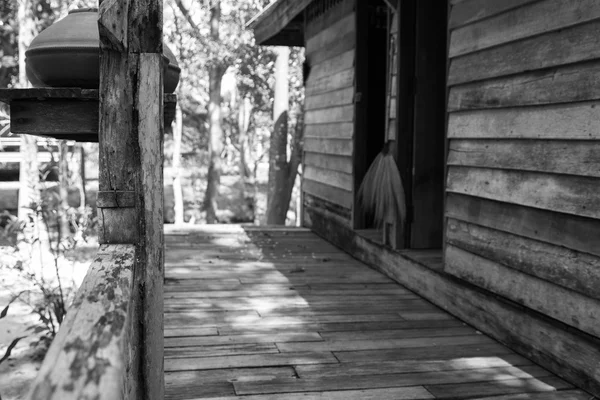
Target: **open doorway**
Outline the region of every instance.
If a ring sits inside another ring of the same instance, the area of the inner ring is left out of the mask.
[[[356,109],[355,118],[354,153],[354,177],[355,195],[369,167],[382,149],[385,141],[386,127],[386,93],[388,54],[388,8],[383,0],[365,0],[357,1],[356,22],[357,28],[355,78],[356,93],[355,102]],[[372,216],[366,213],[355,197],[355,204],[353,212],[353,224],[355,229],[360,230],[363,234],[375,239],[381,234],[378,228],[374,223]]]
[[[447,7],[435,0],[399,0],[391,3],[396,7],[391,10],[382,2],[370,1],[361,7],[373,7],[389,13],[387,27],[384,23],[385,37],[381,37],[373,22],[373,11],[358,10],[357,74],[356,78],[357,92],[361,94],[366,89],[369,94],[366,98],[367,104],[363,104],[364,96],[356,106],[355,141],[355,174],[357,188],[370,164],[382,147],[386,138],[395,138],[394,155],[402,178],[407,208],[407,218],[404,224],[396,223],[389,244],[397,249],[441,249],[443,238],[444,179],[445,157],[447,12]],[[382,232],[373,230],[374,226],[362,210],[359,203],[355,201],[354,226],[358,233],[380,242],[384,236]],[[371,75],[376,63],[385,71],[384,57],[389,62],[390,70],[385,80],[378,77],[363,76],[363,72]],[[393,85],[387,114],[381,115],[381,110],[386,110],[386,81]],[[386,135],[386,117],[393,129]],[[375,57],[374,52],[378,53],[380,58]],[[364,13],[362,25],[360,19]]]

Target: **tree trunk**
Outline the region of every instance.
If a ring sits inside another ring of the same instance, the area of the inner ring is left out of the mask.
[[[212,224],[217,222],[217,198],[219,191],[221,172],[222,168],[221,163],[221,155],[223,148],[223,137],[221,107],[221,81],[226,69],[221,65],[216,64],[213,59],[213,63],[209,68],[209,101],[208,108],[209,130],[209,164],[207,180],[207,185],[204,202],[204,208],[206,211],[206,223]],[[217,0],[211,10],[210,25],[211,39],[217,43],[220,39],[219,30],[221,9],[220,8],[220,2]]]
[[[253,178],[253,173],[250,167],[251,159],[249,140],[248,133],[251,115],[253,107],[250,97],[244,97],[239,103],[238,126],[238,133],[239,131],[238,141],[240,157],[239,168],[240,177],[242,184],[242,190],[240,196],[240,200],[246,214],[248,220],[255,221],[255,209],[254,205],[255,201],[255,181]]]
[[[289,190],[288,184],[289,166],[287,160],[288,130],[289,79],[289,57],[290,51],[288,47],[279,47],[276,49],[277,55],[275,70],[274,113],[273,117],[274,121],[274,129],[271,135],[269,154],[269,182],[267,208],[267,225],[284,225],[286,220],[286,216],[289,205],[289,196],[286,195]]]
[[[31,204],[40,202],[39,186],[39,167],[37,159],[37,141],[35,136],[25,135],[21,135],[20,158],[20,180],[18,204],[18,218],[24,220],[30,217],[32,212],[30,208]],[[19,24],[18,39],[19,65],[19,78],[18,83],[20,88],[25,88],[29,86],[25,70],[25,53],[31,41],[35,35],[35,26],[32,13],[30,0],[19,0],[18,7],[18,19]]]
[[[85,184],[84,180],[85,174],[84,168],[85,160],[85,156],[82,143],[77,143],[73,145],[73,149],[68,159],[68,170],[70,178],[69,181],[69,185],[74,187],[77,191],[79,198],[79,203],[77,207],[79,213],[84,213],[86,203]]]
[[[69,170],[68,165],[68,146],[66,140],[60,140],[59,143],[59,206],[58,215],[60,223],[60,233],[62,238],[68,237],[69,233],[68,211],[69,207],[68,200],[68,191],[69,183],[68,174]]]
[[[82,144],[77,144],[78,151],[79,155],[79,164],[78,168],[79,172],[78,181],[78,187],[80,198],[79,210],[82,212],[84,211],[87,204],[86,195],[87,195],[86,190],[86,175],[85,166],[86,158],[85,149]]]
[[[183,130],[183,119],[181,107],[177,104],[176,109],[175,120],[173,132],[174,139],[173,156],[172,166],[173,170],[173,177],[174,207],[174,222],[176,225],[180,225],[184,223],[184,206],[181,182],[181,146]]]

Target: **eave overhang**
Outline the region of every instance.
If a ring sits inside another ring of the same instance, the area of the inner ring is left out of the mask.
[[[304,46],[304,10],[313,0],[278,0],[271,3],[262,11],[258,14],[246,25],[253,30],[257,44],[262,45],[295,46]]]

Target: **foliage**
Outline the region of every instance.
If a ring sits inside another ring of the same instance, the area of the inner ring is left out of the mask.
[[[59,207],[60,201],[57,193],[49,188],[42,192],[41,202],[30,206],[31,213],[29,220],[23,221],[5,212],[2,216],[0,230],[0,240],[11,249],[9,254],[0,261],[0,269],[9,269],[15,272],[28,284],[26,289],[14,294],[9,302],[0,313],[0,319],[7,316],[11,305],[16,301],[26,304],[39,319],[39,323],[28,328],[32,335],[38,335],[36,344],[43,354],[55,336],[66,315],[68,306],[74,292],[74,285],[65,285],[64,278],[61,268],[67,263],[66,254],[87,238],[94,226],[95,221],[91,216],[91,208],[87,207],[83,212],[72,208],[63,213]],[[0,360],[0,364],[7,359],[15,346],[23,337],[17,337],[9,345],[4,355]],[[69,220],[70,233],[65,237],[60,229],[62,217]],[[52,257],[44,257],[49,252]]]

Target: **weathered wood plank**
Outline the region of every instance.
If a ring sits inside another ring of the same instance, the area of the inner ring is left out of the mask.
[[[549,141],[545,140],[450,140],[447,165],[530,171],[558,174],[575,175],[600,178],[600,142],[582,141],[577,142],[560,140]]]
[[[504,381],[487,381],[474,383],[435,385],[428,385],[424,387],[438,399],[446,399],[469,398],[476,396],[480,396],[502,394],[516,394],[524,392],[554,392],[561,389],[569,389],[574,386],[556,377],[541,377],[530,379],[512,379]]]
[[[353,180],[352,175],[347,173],[325,169],[317,167],[310,165],[306,165],[303,176],[307,179],[310,179],[314,181],[327,183],[328,185],[349,191],[352,191],[353,185]]]
[[[223,381],[230,381],[234,379],[243,380],[250,380],[292,377],[295,375],[293,367],[288,366],[282,367],[249,368],[227,369],[204,370],[196,371],[187,371],[169,372],[165,373],[165,382],[167,387],[182,387],[188,385],[200,385],[222,380]]]
[[[335,244],[352,253],[355,257],[392,276],[397,281],[454,314],[475,327],[510,345],[513,349],[539,363],[552,371],[592,392],[600,392],[600,384],[596,378],[596,366],[600,360],[600,347],[598,340],[575,329],[569,329],[567,325],[501,299],[449,275],[437,272],[405,258],[402,255],[360,237],[349,228],[332,219],[325,219],[322,214],[311,216],[312,227],[319,234],[325,236]],[[386,350],[379,354],[368,354],[372,351],[362,352],[363,361],[379,357],[389,357],[390,350]],[[356,358],[356,353],[351,359],[345,359],[350,352],[340,352],[335,355],[343,362]],[[392,359],[406,359],[405,354],[394,354]],[[529,228],[536,231],[540,227]],[[590,233],[586,231],[585,236],[589,237]],[[419,354],[424,358],[428,355]]]
[[[594,62],[573,66],[518,75],[514,77],[497,79],[458,86],[451,89],[449,108],[454,111],[463,110],[479,109],[533,105],[551,105],[556,103],[583,102],[596,100],[598,96],[598,87],[594,84],[598,75],[598,64]]]
[[[228,311],[255,310],[265,317],[283,316],[296,317],[303,317],[317,315],[330,315],[334,314],[343,315],[364,314],[368,313],[377,314],[394,314],[400,311],[412,311],[427,313],[436,309],[428,303],[418,300],[410,300],[410,303],[404,300],[400,305],[369,303],[361,304],[360,302],[350,303],[345,307],[340,306],[337,302],[301,304],[303,303],[289,304],[277,307],[265,305],[252,308],[246,304],[235,305],[230,307],[226,306],[220,307],[217,305],[211,308],[205,308],[191,304],[167,304],[165,308],[166,312],[172,313],[179,312],[185,312],[200,309],[208,311],[216,311],[221,310]],[[442,335],[432,335],[435,336],[444,336]]]
[[[311,68],[307,83],[307,87],[310,83],[314,83],[322,78],[329,77],[335,74],[354,67],[355,51],[356,50],[352,49],[324,61],[319,64],[311,65]]]
[[[277,346],[282,353],[287,352],[316,351],[359,351],[363,350],[396,349],[402,349],[426,347],[435,352],[432,348],[440,346],[457,346],[479,344],[489,344],[495,342],[488,337],[481,335],[465,335],[467,336],[447,337],[428,337],[418,338],[367,340],[331,340],[319,342],[299,342],[277,343]]]
[[[245,324],[241,326],[222,326],[218,328],[221,335],[233,335],[247,333],[271,333],[294,332],[307,332],[316,331],[320,332],[345,331],[364,331],[398,329],[417,329],[421,328],[425,329],[431,327],[446,328],[465,326],[462,322],[455,319],[453,320],[415,321],[408,321],[404,320],[396,321],[345,322],[337,322],[323,323],[309,322],[301,325],[297,324],[287,324],[283,323],[279,325],[263,326],[251,325]]]
[[[286,400],[410,400],[433,399],[434,397],[422,387],[403,387],[399,388],[383,388],[360,390],[326,391],[316,392],[288,393],[285,396]],[[262,394],[245,396],[242,399],[249,400],[281,400],[281,394],[275,394],[269,395]],[[241,397],[234,396],[230,397],[224,397],[214,398],[211,400],[237,400]]]
[[[445,271],[451,274],[504,297],[556,319],[583,331],[598,337],[600,336],[600,325],[598,320],[600,313],[600,302],[570,290],[512,269],[448,244],[446,248],[446,260]]]
[[[331,123],[352,122],[354,119],[354,105],[346,105],[344,106],[338,106],[325,109],[312,110],[305,113],[305,124],[309,125],[314,124],[326,124]]]
[[[356,0],[346,0],[335,3],[332,3],[330,8],[326,10],[320,15],[312,19],[305,24],[304,34],[307,41],[311,38],[317,35],[328,27],[343,19],[347,15],[354,12],[356,8]]]
[[[447,360],[406,360],[384,361],[374,360],[363,362],[354,362],[335,364],[309,365],[305,365],[294,367],[300,378],[315,378],[331,376],[342,376],[388,374],[466,370],[473,370],[489,368],[507,368],[528,365],[532,365],[532,362],[520,356],[514,355],[504,355],[500,356],[480,357],[472,357],[458,358]]]
[[[127,391],[127,369],[137,360],[130,358],[129,349],[139,345],[130,335],[132,327],[137,321],[132,321],[132,294],[134,290],[133,273],[135,250],[134,245],[102,245],[77,294],[69,312],[50,348],[31,387],[28,398],[34,400],[94,398],[99,399],[110,399],[121,398]],[[107,297],[107,293],[111,293],[111,297]]]
[[[238,344],[233,344],[202,346],[176,347],[166,348],[164,352],[164,359],[176,359],[200,357],[217,357],[262,354],[269,354],[280,353],[274,343],[240,343]]]
[[[228,335],[176,338],[170,338],[165,340],[165,348],[178,347],[201,346],[209,346],[227,344],[240,344],[263,343],[279,343],[301,341],[301,342],[320,341],[324,339],[316,332],[302,332],[300,333],[257,334]]]
[[[554,392],[528,393],[504,395],[489,397],[480,397],[473,400],[521,400],[525,399],[532,400],[590,400],[590,394],[579,390],[562,390]]]
[[[200,371],[188,371],[168,372],[165,374],[166,396],[166,400],[182,400],[201,397],[233,396],[235,393],[231,380],[245,380],[268,379],[290,377],[295,375],[294,371],[292,367],[270,367],[268,368],[249,368],[208,370]]]
[[[355,78],[355,70],[354,66],[331,75],[316,79],[311,79],[309,78],[305,85],[305,94],[308,96],[316,94],[349,87],[353,86]]]
[[[414,348],[375,350],[352,351],[336,352],[335,356],[341,363],[364,362],[376,360],[380,362],[385,361],[410,360],[441,360],[471,357],[478,357],[503,356],[514,353],[510,349],[497,343],[491,344],[482,344],[472,345],[436,347],[435,353],[426,348]]]
[[[323,63],[323,62],[350,50],[354,49],[356,45],[356,31],[348,32],[343,35],[336,36],[336,41],[331,42],[322,47],[313,49],[309,52],[307,49],[306,58],[309,65],[317,65]]]
[[[349,13],[319,32],[315,35],[306,39],[305,44],[307,58],[312,64],[316,64],[313,57],[316,52],[321,50],[332,44],[339,46],[341,42],[340,38],[344,37],[350,33],[355,38],[356,21],[356,17],[354,13]]]
[[[344,156],[340,156],[330,155],[326,157],[318,153],[306,152],[304,158],[304,164],[307,166],[313,166],[327,169],[332,171],[336,171],[343,172],[348,174],[352,174],[352,161],[350,157]]]
[[[600,299],[600,294],[597,289],[600,284],[600,258],[595,256],[570,250],[564,247],[550,244],[473,224],[449,218],[447,225],[447,231],[446,235],[448,243],[490,260],[507,266],[516,270],[562,286],[593,298]]]
[[[447,191],[462,194],[553,211],[600,219],[600,203],[595,201],[595,191],[599,181],[595,178],[563,176],[529,172],[497,170],[480,168],[467,168],[451,166],[448,170],[448,178]]]
[[[43,101],[37,100],[12,100],[10,110],[11,132],[17,134],[55,135],[64,135],[65,140],[76,135],[91,141],[97,141],[98,129],[98,102],[94,100],[76,100],[67,98],[65,99],[52,99]]]
[[[463,56],[451,60],[448,79],[448,84],[453,85],[540,69],[553,67],[596,59],[600,57],[599,42],[600,44],[600,21],[594,21],[589,23],[548,33],[521,41]],[[498,2],[491,0],[486,0],[502,6],[507,2]]]
[[[449,22],[449,28],[454,29],[467,24],[475,22],[482,19],[488,18],[501,13],[538,0],[505,0],[501,2],[494,0],[471,0],[469,1],[463,1],[452,7]]]
[[[539,105],[598,100],[600,97],[600,62],[595,62],[521,74],[513,77],[495,79],[452,87],[449,94],[448,111]]]
[[[353,203],[352,193],[347,191],[329,186],[322,183],[306,179],[303,183],[303,191],[312,195],[323,199],[345,208],[350,209]]]
[[[499,382],[510,379],[531,379],[535,376],[543,377],[551,374],[537,366],[522,366],[521,368],[513,367],[470,370],[441,371],[393,374],[360,375],[339,377],[334,376],[298,379],[292,378],[278,378],[267,381],[233,382],[237,395],[301,392],[308,391],[323,391],[372,388],[429,385],[468,383],[475,385],[477,381],[485,380]]]
[[[583,102],[579,103],[550,105],[545,106],[457,112],[449,114],[448,133],[448,138],[515,139],[545,139],[568,140],[595,140],[600,139],[600,133],[596,126],[595,121],[600,120],[600,102]]]
[[[215,357],[203,357],[180,359],[169,359],[165,360],[165,371],[200,370],[228,368],[263,367],[291,365],[337,363],[338,361],[330,352],[304,352],[302,353],[289,353],[283,354],[279,353],[269,354]]]
[[[567,2],[560,0],[546,0],[532,3],[475,23],[451,31],[449,56],[453,57],[501,44],[506,43],[579,24],[596,19],[600,17],[600,4],[593,0],[583,0],[575,2]]]
[[[449,193],[447,197],[447,203],[446,216],[520,236],[595,255],[600,257],[600,250],[596,238],[600,237],[600,226],[596,220],[505,203],[496,202],[480,198]]]
[[[350,87],[334,91],[306,96],[305,103],[305,110],[321,109],[344,105],[353,104],[354,100],[354,87]]]
[[[164,133],[163,120],[163,59],[162,52],[139,54],[139,66],[135,102],[137,138],[140,151],[140,176],[142,200],[136,206],[141,234],[136,252],[139,267],[144,269],[142,282],[143,298],[143,332],[144,354],[142,367],[144,371],[145,389],[150,399],[160,399],[164,398],[163,343],[163,287],[164,277],[163,200],[164,196],[163,161],[163,137]],[[135,2],[133,9],[141,7],[139,17],[148,23],[157,23],[162,28],[162,4],[154,1]],[[140,49],[150,51],[162,50],[162,29],[156,31],[144,27],[145,36],[138,37]]]
[[[291,325],[301,325],[315,323],[350,322],[369,322],[400,321],[405,319],[397,314],[315,314],[297,317],[289,316],[267,316],[262,318],[251,314],[247,316],[242,315],[236,316],[230,316],[224,315],[218,318],[218,314],[214,316],[192,312],[177,312],[165,314],[165,324],[172,326],[181,325],[194,325],[220,328],[229,324],[237,324],[238,326],[246,328],[251,325],[266,327],[271,327]]]
[[[354,135],[354,123],[350,122],[341,122],[343,123],[318,124],[306,125],[304,134],[305,138],[313,137],[316,138],[348,139],[351,139]]]
[[[164,334],[165,338],[193,337],[205,336],[218,335],[219,333],[216,327],[197,327],[191,328],[181,327],[173,328],[165,327]]]
[[[337,139],[309,137],[305,139],[304,151],[309,152],[331,155],[346,156],[351,156],[352,152],[353,144],[351,139]]]
[[[362,340],[395,339],[418,338],[440,337],[463,336],[471,334],[476,336],[476,330],[469,327],[455,327],[457,328],[429,329],[416,329],[394,330],[351,331],[331,332],[321,332],[320,335],[323,339],[336,341],[349,340]]]

